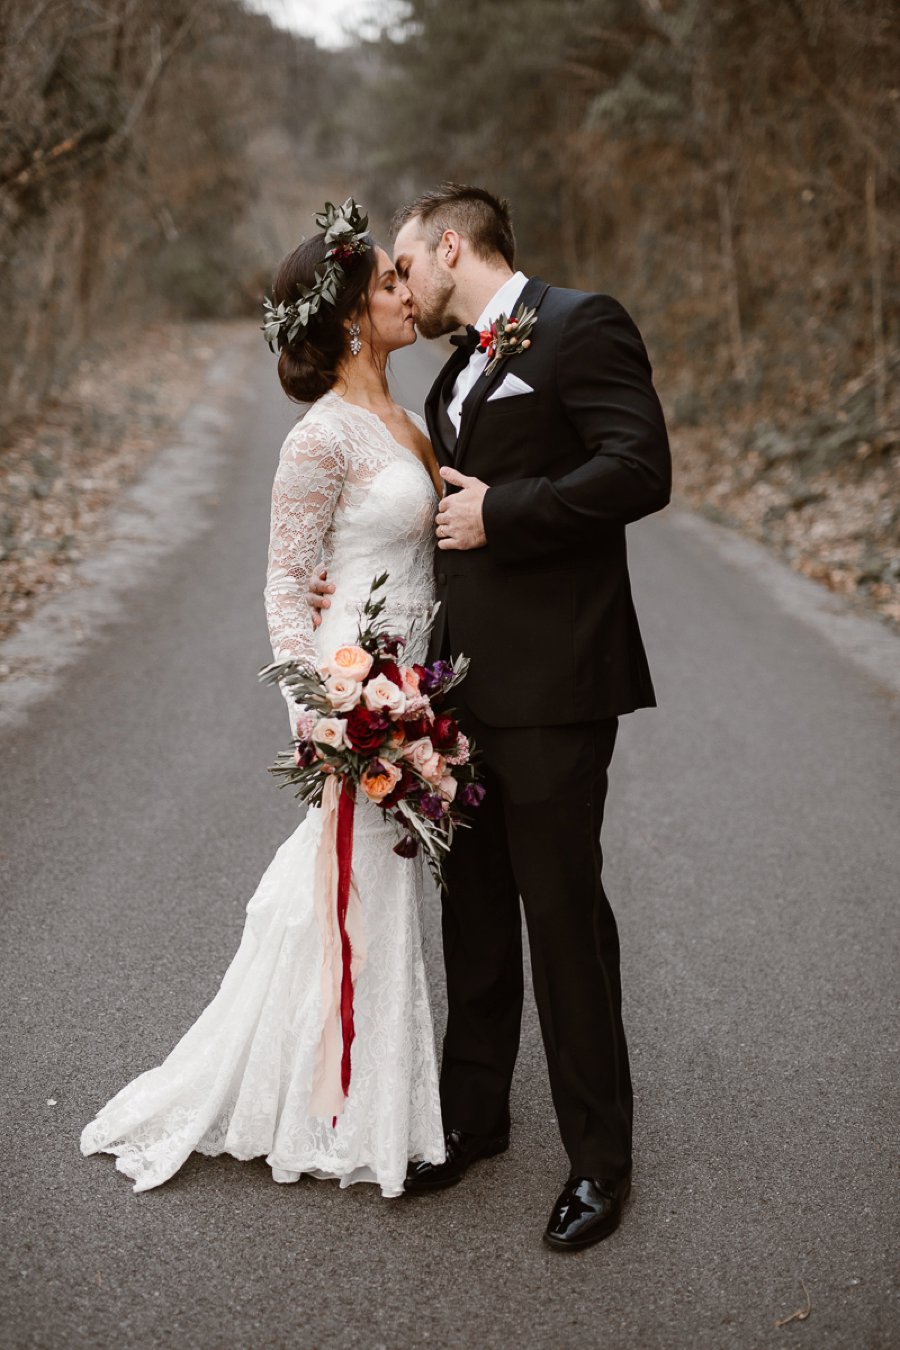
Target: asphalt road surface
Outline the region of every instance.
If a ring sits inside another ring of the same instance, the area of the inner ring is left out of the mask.
[[[788,606],[762,553],[735,554],[713,529],[671,511],[631,529],[634,589],[662,706],[625,719],[613,763],[605,840],[608,884],[622,930],[625,1001],[637,1099],[635,1189],[623,1226],[609,1241],[574,1257],[545,1251],[539,1236],[567,1170],[553,1117],[534,1009],[529,1003],[514,1091],[512,1148],[439,1196],[384,1201],[373,1186],[274,1185],[264,1163],[194,1157],[164,1188],[136,1196],[109,1157],[80,1157],[79,1130],[118,1087],[163,1057],[213,994],[239,940],[245,904],[276,847],[296,823],[296,804],[264,771],[287,732],[281,696],[255,679],[269,653],[262,604],[269,494],[278,447],[291,419],[266,352],[242,345],[196,415],[179,457],[168,457],[140,506],[160,547],[125,532],[90,583],[31,624],[12,654],[0,795],[3,902],[2,1344],[20,1347],[296,1347],[300,1350],[404,1350],[422,1346],[752,1350],[779,1346],[865,1350],[900,1344],[900,1320],[892,1281],[896,912],[900,858],[898,707],[886,688],[839,645],[812,589]],[[402,397],[418,408],[436,356],[421,346],[396,365]],[[428,914],[428,955],[439,1027],[444,1019],[438,914]],[[900,644],[865,628],[887,663]],[[808,1304],[809,1316],[777,1329],[773,1323]]]

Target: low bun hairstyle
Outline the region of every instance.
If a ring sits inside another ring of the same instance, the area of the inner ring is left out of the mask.
[[[376,265],[375,242],[370,235],[363,235],[369,248],[360,255],[333,305],[323,303],[304,337],[292,342],[279,338],[278,376],[288,398],[299,403],[312,403],[332,388],[337,378],[337,367],[349,344],[344,323],[348,316],[360,310],[367,311],[369,289]],[[326,262],[325,234],[319,233],[306,240],[283,259],[275,276],[272,291],[275,304],[292,303],[299,299],[301,286],[312,287],[316,281],[316,272],[322,273]]]

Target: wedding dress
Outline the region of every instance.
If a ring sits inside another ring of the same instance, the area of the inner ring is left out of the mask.
[[[432,1023],[422,948],[422,907],[427,874],[420,859],[402,859],[392,851],[399,832],[372,803],[359,801],[355,812],[353,866],[365,933],[365,961],[357,979],[351,1082],[343,1111],[335,1121],[309,1115],[309,1097],[326,1010],[321,1007],[323,940],[314,905],[313,882],[323,811],[314,807],[278,850],[247,906],[243,939],[215,997],[162,1064],[142,1074],[120,1091],[82,1132],[81,1151],[113,1153],[138,1192],[157,1186],[173,1175],[192,1152],[248,1159],[265,1154],[275,1181],[294,1182],[302,1175],[377,1183],[386,1197],[401,1195],[409,1160],[443,1161],[444,1149]],[[275,480],[265,601],[275,658],[299,657],[314,663],[356,637],[358,612],[376,575],[388,571],[385,617],[393,631],[406,633],[419,620],[404,660],[424,661],[433,595],[433,522],[438,497],[427,470],[375,415],[328,392],[284,441]],[[336,590],[315,631],[305,599],[309,574],[322,562]]]

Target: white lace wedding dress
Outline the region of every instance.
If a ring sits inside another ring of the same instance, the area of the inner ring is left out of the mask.
[[[171,1178],[192,1151],[248,1159],[265,1154],[275,1181],[296,1181],[301,1174],[378,1183],[385,1197],[400,1195],[409,1160],[443,1161],[444,1150],[432,1023],[422,949],[422,905],[427,873],[419,859],[401,859],[392,850],[399,833],[374,805],[359,801],[355,813],[353,871],[361,902],[367,955],[355,989],[355,1034],[349,1095],[336,1123],[309,1115],[309,1096],[324,1017],[320,996],[323,943],[314,905],[313,878],[322,811],[313,808],[277,852],[248,904],[242,941],[214,999],[160,1066],[142,1074],[120,1091],[82,1132],[81,1151],[112,1153],[140,1192]],[[393,438],[380,418],[329,393],[319,400],[283,442],[273,493],[272,524],[265,600],[275,658],[294,656],[316,661],[356,637],[358,612],[376,575],[388,571],[386,617],[395,631],[408,632],[412,621],[429,615],[433,604],[433,522],[438,495],[424,466]],[[308,576],[321,561],[336,588],[320,628],[314,632],[305,598]],[[428,631],[420,622],[418,639],[404,653],[408,662],[424,660]]]

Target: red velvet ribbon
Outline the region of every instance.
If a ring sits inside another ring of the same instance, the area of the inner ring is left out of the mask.
[[[354,786],[345,779],[339,796],[336,835],[336,848],[338,864],[337,915],[341,943],[342,971],[340,1007],[342,1039],[341,1084],[344,1096],[348,1095],[351,1076],[351,1048],[355,1033],[353,986],[351,976],[352,949],[346,925],[351,883],[355,794]]]

